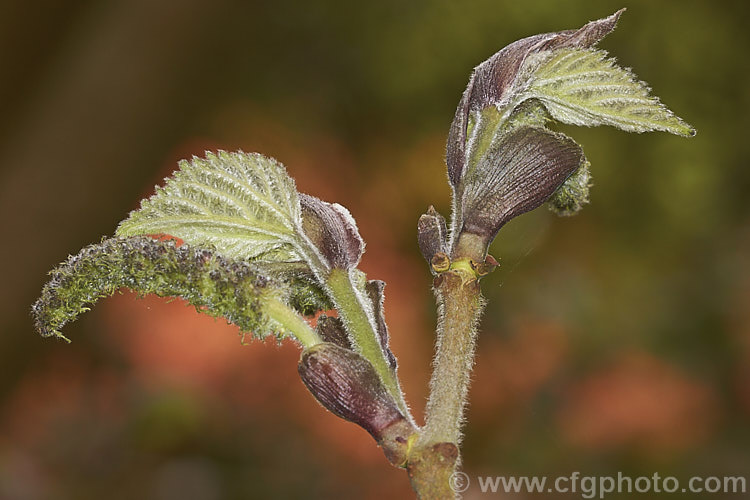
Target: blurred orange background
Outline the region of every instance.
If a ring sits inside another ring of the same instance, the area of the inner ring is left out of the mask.
[[[28,312],[50,270],[69,254],[107,234],[185,158],[208,149],[258,151],[283,161],[301,191],[348,206],[368,244],[361,268],[372,278],[386,280],[386,312],[407,398],[421,420],[432,354],[434,313],[430,274],[416,247],[415,221],[431,203],[447,216],[450,196],[442,157],[447,130],[471,69],[504,45],[530,34],[576,27],[628,6],[617,30],[600,44],[654,88],[654,93],[699,131],[690,141],[664,134],[630,135],[611,129],[564,129],[584,147],[593,169],[592,203],[576,217],[560,219],[541,208],[504,227],[492,249],[502,266],[482,284],[489,304],[482,326],[464,446],[464,470],[473,475],[556,475],[579,471],[587,475],[745,475],[750,471],[750,175],[747,134],[750,99],[746,2],[548,1],[435,1],[354,3],[163,0],[6,2],[0,6],[0,96],[0,200],[3,225],[0,358],[0,499],[70,499],[411,498],[407,475],[389,466],[366,432],[329,414],[305,391],[296,373],[297,347],[270,341],[241,345],[235,328],[196,313],[181,303],[124,294],[105,300],[65,330],[71,345],[36,336]]]

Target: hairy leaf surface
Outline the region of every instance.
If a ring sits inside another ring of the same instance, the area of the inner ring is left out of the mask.
[[[536,54],[526,63],[532,66],[539,63],[540,58],[546,58],[534,72],[529,86],[524,93],[525,98],[536,98],[540,100],[554,119],[570,124],[586,126],[609,125],[631,132],[664,131],[683,136],[694,136],[694,130],[662,104],[657,98],[650,95],[646,84],[638,80],[632,72],[619,66],[601,50],[578,48],[564,48],[548,52]]]
[[[173,177],[166,179],[165,187],[157,187],[155,195],[141,203],[141,208],[132,212],[118,227],[117,234],[123,236],[150,234],[169,234],[190,244],[214,246],[225,257],[237,259],[261,259],[269,261],[291,261],[304,259],[298,248],[298,235],[301,222],[300,204],[295,185],[281,164],[260,154],[232,153],[221,151],[216,154],[206,152],[205,159],[195,157],[190,161],[180,161],[178,170]]]

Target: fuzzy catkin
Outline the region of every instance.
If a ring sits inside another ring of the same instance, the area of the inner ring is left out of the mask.
[[[262,298],[273,292],[272,283],[254,270],[250,262],[228,260],[208,249],[192,248],[187,245],[177,246],[173,240],[157,240],[147,237],[115,237],[86,247],[51,272],[51,280],[44,286],[41,296],[31,308],[37,330],[41,335],[65,338],[59,331],[65,324],[75,319],[99,299],[113,294],[121,288],[127,288],[142,295],[153,294],[164,297],[180,297],[200,311],[215,317],[225,317],[228,322],[236,325],[244,332],[254,332],[258,337],[270,333],[270,327],[261,305]]]

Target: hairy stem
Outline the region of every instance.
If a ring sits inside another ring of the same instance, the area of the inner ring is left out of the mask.
[[[283,302],[274,298],[270,298],[264,303],[263,308],[264,312],[273,320],[279,324],[283,329],[297,339],[303,347],[308,348],[323,341],[320,337],[301,316]]]
[[[356,291],[348,270],[333,269],[328,276],[327,284],[331,291],[332,297],[337,309],[345,324],[355,347],[374,367],[385,387],[397,403],[404,416],[411,421],[412,419],[395,373],[389,365],[381,346],[376,328],[366,311],[365,299]]]
[[[435,279],[435,292],[438,305],[438,321],[436,354],[430,385],[430,393],[426,413],[426,424],[419,443],[423,445],[447,442],[458,445],[461,437],[461,428],[473,361],[477,334],[476,326],[484,305],[476,274],[458,265],[456,268],[440,275]]]
[[[457,497],[452,477],[459,457],[458,447],[452,443],[442,442],[415,449],[410,455],[407,464],[407,471],[413,488],[419,499],[424,500],[451,500]]]
[[[451,499],[456,497],[452,482],[453,475],[460,460],[459,446],[461,439],[461,429],[473,362],[477,334],[476,326],[484,306],[476,273],[470,259],[463,258],[452,262],[451,269],[435,277],[434,287],[438,308],[438,316],[436,354],[433,364],[434,368],[430,383],[430,394],[426,411],[426,423],[408,459],[407,468],[412,486],[420,499]]]

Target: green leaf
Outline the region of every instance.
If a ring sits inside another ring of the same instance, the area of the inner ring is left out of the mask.
[[[180,161],[178,170],[172,178],[168,178],[163,188],[157,187],[155,195],[141,203],[141,208],[132,212],[118,227],[117,234],[121,236],[152,234],[167,234],[181,239],[190,244],[213,247],[225,257],[236,259],[260,259],[268,261],[291,261],[305,259],[300,244],[301,210],[295,184],[279,162],[258,154],[220,152],[216,154],[206,152],[205,159],[193,157],[192,161]]]
[[[695,130],[675,115],[655,97],[649,95],[649,89],[645,83],[638,81],[633,73],[616,65],[615,60],[607,57],[606,51],[578,48],[567,48],[537,53],[527,61],[527,69],[536,66],[530,83],[523,95],[523,99],[536,98],[540,100],[554,119],[570,124],[588,126],[609,125],[631,132],[664,131],[683,136],[695,136]]]

